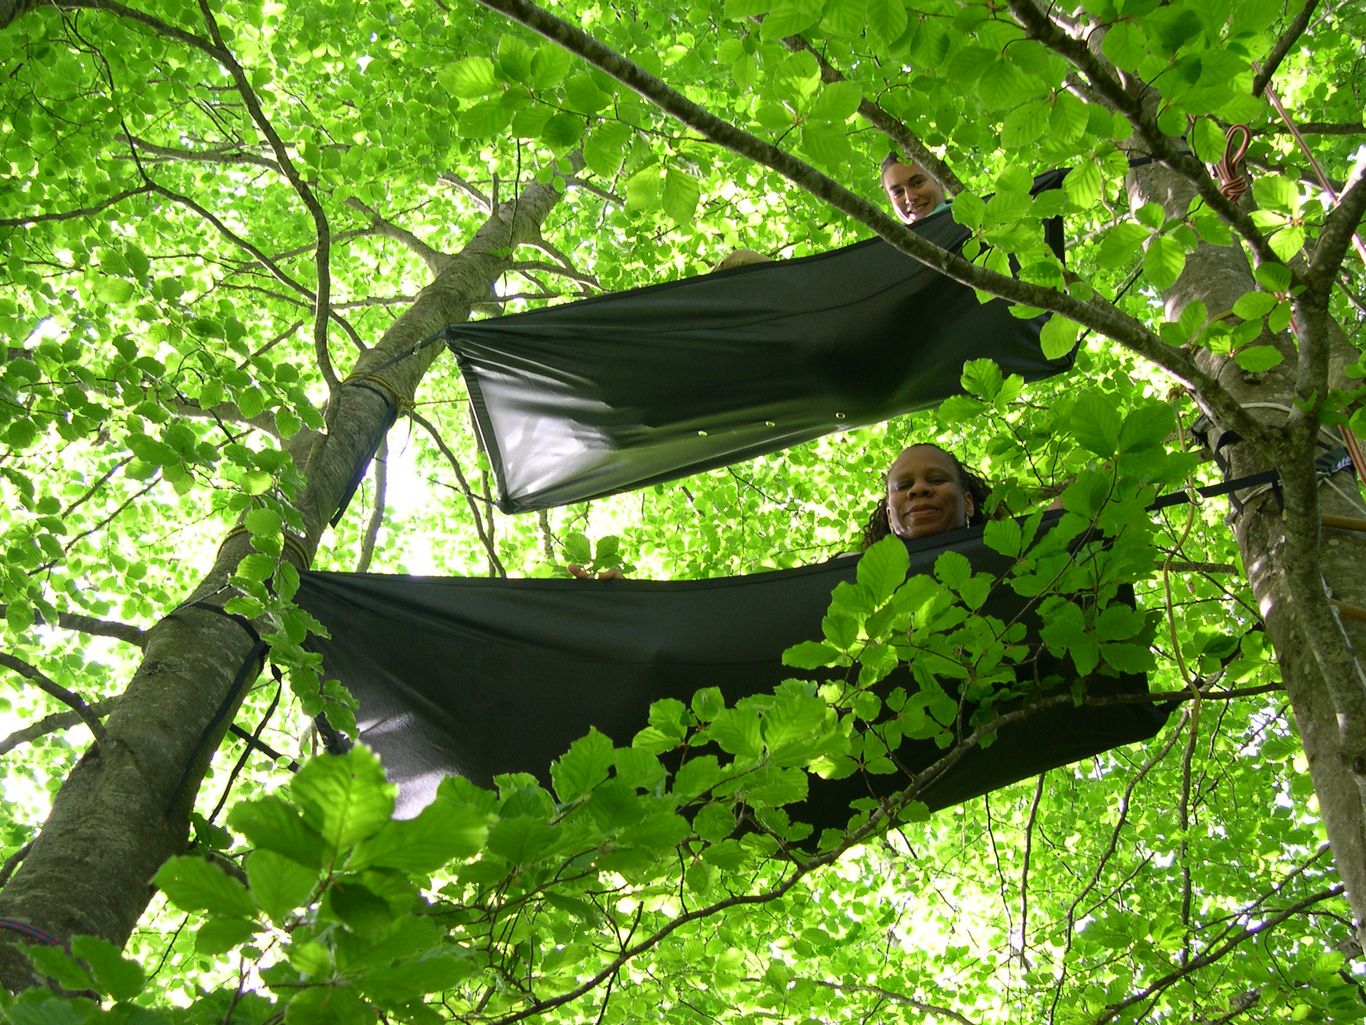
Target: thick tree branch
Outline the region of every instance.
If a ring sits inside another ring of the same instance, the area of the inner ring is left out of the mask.
[[[225,53],[210,41],[145,12],[110,0],[59,0],[51,6],[67,10],[82,9],[106,12],[136,23],[148,28],[158,35],[174,40],[204,53],[219,62]],[[17,0],[18,14],[40,7],[41,0],[30,5],[24,0]],[[9,23],[5,20],[3,7],[0,5],[0,29]]]
[[[785,151],[723,121],[583,31],[524,0],[479,0],[585,59],[715,143],[774,170],[818,198],[865,225],[899,251],[964,284],[1022,304],[1060,313],[1117,341],[1161,367],[1201,395],[1212,409],[1249,440],[1260,441],[1267,432],[1217,380],[1203,372],[1189,355],[1162,342],[1158,336],[1112,304],[1096,299],[1081,301],[1055,289],[1028,283],[979,267],[920,238],[872,204]]]
[[[1009,0],[1010,8],[1028,34],[1076,66],[1100,92],[1106,101],[1131,121],[1150,154],[1188,180],[1208,206],[1239,233],[1263,262],[1280,263],[1266,237],[1251,219],[1250,214],[1224,197],[1200,161],[1161,131],[1142,99],[1121,83],[1103,58],[1092,52],[1085,42],[1069,35],[1050,20],[1032,0]]]
[[[145,644],[145,631],[137,626],[74,613],[59,612],[55,625],[61,628],[92,635],[108,637],[141,647]],[[35,624],[40,625],[50,625],[40,613],[35,613]],[[4,618],[7,612],[8,606],[0,603],[0,619]]]
[[[18,673],[35,684],[46,693],[70,707],[91,732],[97,742],[105,740],[105,730],[91,707],[82,697],[52,680],[32,665],[6,652],[0,652],[0,664]]]
[[[135,146],[140,152],[167,160],[234,165],[248,165],[261,167],[282,174],[282,169],[277,162],[245,151],[239,147],[208,150],[192,150],[155,144],[136,136],[129,135],[122,138],[131,146]]]
[[[411,232],[390,222],[356,197],[350,197],[345,201],[348,206],[370,218],[372,233],[399,242],[420,258],[433,276],[438,275],[451,258],[428,245]]]
[[[211,37],[221,52],[220,63],[226,68],[236,84],[253,121],[268,141],[283,174],[300,198],[313,221],[317,238],[315,261],[316,287],[315,303],[314,346],[320,372],[333,391],[341,384],[332,367],[328,346],[327,330],[330,313],[330,230],[325,212],[311,189],[297,170],[284,143],[265,114],[244,70],[224,42],[216,20],[206,0],[199,0],[199,7]]]
[[[74,711],[53,713],[15,732],[0,740],[0,755],[4,755],[18,747],[52,733],[72,727],[84,721],[80,712]],[[115,696],[88,705],[89,712],[99,718],[103,718],[111,712],[119,698]]]
[[[948,164],[932,151],[901,121],[876,103],[864,97],[857,108],[858,114],[892,140],[902,156],[914,161],[951,192],[964,191],[965,185]],[[789,36],[782,41],[789,50],[809,52],[816,60],[823,80],[827,84],[846,80],[845,76],[828,62],[822,53],[801,36]]]
[[[1318,0],[1306,0],[1300,11],[1269,51],[1265,62],[1254,78],[1252,86],[1252,96],[1260,96],[1266,88],[1281,63],[1306,29],[1318,5]]]
[[[1366,213],[1366,167],[1359,166],[1335,205],[1329,212],[1314,248],[1306,277],[1311,288],[1323,294],[1322,301],[1326,304],[1326,294],[1331,288],[1353,238]]]
[[[475,185],[451,171],[445,171],[438,175],[438,180],[455,185],[474,199],[487,212],[492,210],[494,202],[492,198],[481,191]]]
[[[16,218],[0,218],[0,228],[9,227],[27,227],[34,224],[75,219],[98,213],[130,197],[149,193],[153,190],[146,185],[122,191],[94,205],[77,209],[55,213],[34,214]]]
[[[521,273],[538,271],[563,276],[593,289],[601,290],[601,284],[595,275],[583,273],[569,266],[543,261],[520,261],[513,264],[510,269]]]

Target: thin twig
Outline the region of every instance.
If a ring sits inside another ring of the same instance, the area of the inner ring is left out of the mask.
[[[490,533],[485,527],[484,521],[475,500],[475,494],[464,475],[458,459],[441,436],[435,425],[414,410],[409,410],[408,415],[428,432],[454,471],[472,514],[477,534],[485,550],[491,564],[498,576],[505,577],[506,571],[494,547]]]
[[[1318,4],[1318,0],[1307,0],[1301,10],[1272,47],[1262,68],[1257,72],[1252,85],[1252,96],[1260,96],[1267,86],[1281,63],[1306,29]]]
[[[361,550],[355,572],[360,573],[368,572],[370,566],[379,532],[383,522],[386,501],[388,442],[387,434],[380,442],[376,450],[372,464],[374,468],[374,495],[371,514],[362,541]]]
[[[0,870],[0,888],[5,887],[13,873],[32,848],[34,841],[30,840],[19,848],[7,858]]]
[[[77,714],[93,735],[97,742],[103,741],[105,734],[104,727],[88,703],[79,695],[52,680],[32,665],[6,652],[0,652],[0,664],[18,673],[38,686],[41,690],[65,704]]]
[[[100,212],[132,196],[147,194],[152,190],[144,185],[137,188],[122,191],[93,206],[55,213],[34,214],[16,218],[0,218],[0,227],[26,227],[40,223],[73,219],[86,216]]]
[[[319,370],[331,390],[341,384],[332,367],[328,350],[327,331],[330,308],[330,230],[325,212],[313,192],[295,167],[284,143],[265,114],[244,69],[225,44],[212,11],[206,0],[199,0],[200,11],[213,41],[221,51],[219,61],[226,68],[236,84],[253,121],[268,141],[284,176],[299,196],[313,221],[317,238],[315,263],[316,279],[314,341]]]
[[[53,713],[15,732],[0,740],[0,756],[24,744],[31,742],[49,734],[75,726],[83,721],[81,715],[75,711]],[[96,717],[103,718],[110,714],[119,699],[117,695],[93,703],[88,706],[90,710]]]

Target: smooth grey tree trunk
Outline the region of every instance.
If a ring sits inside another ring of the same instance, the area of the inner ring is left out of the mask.
[[[1300,347],[1290,331],[1278,337],[1265,333],[1258,343],[1275,345],[1287,360],[1266,374],[1246,374],[1231,357],[1201,350],[1196,360],[1270,431],[1271,443],[1261,446],[1238,440],[1223,447],[1234,478],[1274,468],[1282,475],[1282,504],[1271,490],[1253,498],[1231,524],[1292,705],[1337,868],[1345,884],[1356,922],[1358,943],[1366,944],[1366,754],[1361,742],[1366,694],[1362,655],[1366,650],[1366,623],[1339,616],[1329,599],[1366,609],[1366,534],[1320,527],[1322,514],[1366,518],[1358,482],[1348,470],[1320,484],[1313,471],[1317,437],[1325,446],[1339,443],[1332,433],[1295,414]],[[1248,257],[1241,248],[1203,245],[1190,256],[1181,277],[1164,295],[1167,316],[1174,321],[1191,302],[1204,301],[1212,317],[1230,310],[1241,295],[1257,287]],[[1127,181],[1131,206],[1160,202],[1170,216],[1183,216],[1194,193],[1186,179],[1155,163],[1131,170]],[[1326,372],[1331,386],[1343,387],[1342,369],[1360,356],[1333,325],[1327,326]],[[1215,416],[1214,444],[1229,431]]]

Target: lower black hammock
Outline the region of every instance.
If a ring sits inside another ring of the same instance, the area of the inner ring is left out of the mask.
[[[549,766],[593,726],[623,747],[647,724],[650,703],[666,697],[688,702],[701,687],[719,686],[729,706],[745,696],[769,693],[781,680],[804,675],[782,665],[781,655],[791,644],[821,638],[821,623],[836,583],[854,579],[857,555],[803,568],[691,581],[430,578],[348,573],[304,572],[297,601],[328,628],[332,639],[309,641],[323,655],[325,668],[357,697],[360,739],[378,752],[390,779],[398,784],[400,814],[411,814],[431,800],[439,779],[455,773],[486,787],[501,773],[528,772],[549,786]],[[1148,692],[1144,675],[1090,677],[1084,684],[1088,698],[1137,697],[1139,702],[1076,706],[1056,701],[1001,729],[990,747],[972,747],[916,797],[935,810],[1118,746],[1154,736],[1167,714],[1142,699]],[[909,780],[899,773],[812,781],[808,799],[789,813],[819,829],[845,827],[854,799],[898,792]],[[951,548],[967,556],[975,570],[1003,574],[1013,562],[983,545],[981,528],[972,527],[908,543],[912,573],[929,572],[939,554]],[[1058,680],[1054,695],[1068,695],[1075,676],[1068,661],[1048,654],[1037,641],[1037,624],[1026,614],[1036,658],[1027,675]],[[930,741],[905,741],[895,756],[910,772],[919,772],[944,754]],[[998,586],[981,612],[1008,619],[1021,612],[1025,600]]]
[[[1044,359],[1038,339],[1043,320],[1014,318],[1003,300],[979,303],[973,292],[876,238],[815,256],[742,267],[514,315],[449,326],[446,332],[470,394],[478,434],[496,476],[499,507],[505,512],[534,510],[581,501],[690,475],[932,405],[960,392],[963,365],[986,357],[1030,381],[1067,370],[1073,358]],[[957,251],[971,234],[942,209],[907,229],[946,250]],[[1046,221],[1045,241],[1062,257],[1061,222]],[[1034,179],[1034,192],[1057,187],[1065,172],[1051,171]]]

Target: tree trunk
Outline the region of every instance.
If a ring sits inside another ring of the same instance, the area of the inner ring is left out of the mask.
[[[1269,429],[1273,442],[1269,447],[1235,441],[1222,448],[1235,478],[1274,468],[1282,475],[1281,492],[1265,492],[1249,501],[1231,523],[1249,579],[1276,655],[1308,760],[1328,837],[1356,919],[1358,942],[1366,946],[1366,754],[1361,742],[1366,685],[1361,655],[1366,649],[1366,623],[1338,617],[1329,599],[1366,609],[1366,534],[1320,528],[1322,514],[1366,518],[1358,483],[1347,471],[1320,485],[1314,475],[1316,423],[1295,412],[1300,347],[1289,333],[1278,337],[1265,333],[1258,343],[1275,345],[1287,359],[1266,374],[1247,374],[1228,356],[1199,350],[1196,361]],[[1240,295],[1257,287],[1247,259],[1241,248],[1202,245],[1190,257],[1180,278],[1164,295],[1168,319],[1175,320],[1191,302],[1204,301],[1212,317],[1230,310]],[[1158,201],[1171,217],[1184,215],[1193,194],[1188,182],[1159,164],[1132,169],[1127,182],[1132,207]],[[1332,385],[1342,387],[1341,370],[1358,356],[1334,327],[1328,331],[1328,374]],[[1214,444],[1227,435],[1228,427],[1215,420]],[[1319,427],[1318,438],[1331,445],[1334,437]]]
[[[123,946],[153,893],[149,880],[167,858],[184,850],[190,813],[207,765],[236,711],[232,683],[253,650],[253,638],[239,622],[206,608],[181,606],[150,630],[143,661],[106,725],[106,738],[86,752],[58,792],[48,819],[28,855],[0,895],[0,915],[33,925],[62,940],[87,933]],[[460,255],[450,259],[410,308],[360,360],[352,376],[411,350],[449,324],[467,319],[470,304],[488,295],[493,280],[507,269],[512,248],[537,236],[540,224],[559,197],[553,189],[536,184],[496,210]],[[296,435],[289,449],[306,482],[299,503],[308,530],[302,540],[310,562],[324,528],[355,477],[366,467],[389,413],[385,399],[368,389],[343,385],[330,400],[324,432]],[[240,534],[223,545],[211,571],[186,604],[201,602],[220,608],[234,594],[225,584],[249,544]],[[403,400],[410,400],[423,374],[443,348],[436,343],[381,371]],[[12,931],[0,946],[0,982],[13,991],[37,983]]]

